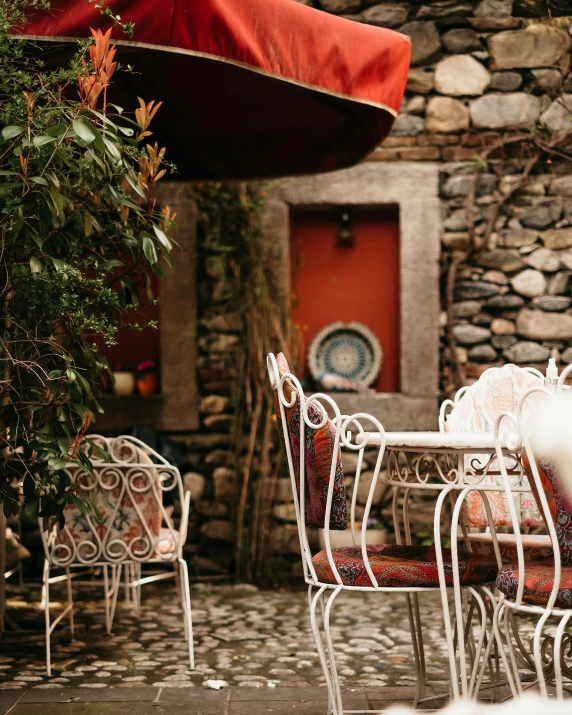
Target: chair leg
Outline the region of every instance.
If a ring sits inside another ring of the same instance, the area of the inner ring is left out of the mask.
[[[132,577],[133,582],[137,582],[132,587],[132,598],[136,615],[139,616],[140,614],[141,602],[141,586],[139,582],[142,576],[142,570],[140,562],[136,562],[131,565],[131,569]]]
[[[339,710],[338,700],[335,691],[330,668],[324,647],[322,637],[318,625],[316,615],[316,611],[318,604],[322,602],[322,598],[327,588],[326,586],[319,587],[312,599],[312,589],[311,585],[309,589],[310,611],[310,621],[311,627],[323,672],[326,679],[326,684],[328,691],[328,711],[329,715],[343,715],[343,711]]]
[[[189,582],[187,562],[183,559],[179,559],[179,571],[181,584],[182,598],[182,604],[186,636],[188,644],[190,666],[193,670],[195,667],[194,652],[192,618],[192,614]]]
[[[501,593],[501,596],[496,604],[493,616],[493,632],[496,642],[498,651],[501,657],[512,696],[515,698],[522,694],[522,690],[519,677],[514,678],[514,672],[518,673],[517,666],[512,645],[510,630],[507,626],[508,620],[505,616],[508,609],[503,604],[504,598]],[[499,625],[501,613],[505,621],[505,638],[508,646],[510,662],[506,655],[505,648],[501,635]],[[502,613],[504,607],[505,614]]]
[[[177,562],[173,562],[174,574],[175,587],[178,595],[182,598],[183,597],[181,587],[181,582],[179,574],[179,570]]]
[[[46,667],[48,676],[52,676],[51,663],[51,634],[50,613],[49,590],[49,578],[50,570],[49,563],[46,559],[44,563],[43,580],[43,597],[45,613],[46,643]]]
[[[104,585],[105,606],[106,628],[107,635],[111,635],[113,623],[116,607],[118,594],[121,584],[121,577],[123,564],[103,565]],[[108,568],[111,568],[111,587],[109,577]]]
[[[546,621],[550,615],[550,611],[546,611],[540,618],[536,627],[533,639],[533,652],[539,686],[542,696],[546,698],[548,696],[544,671],[542,666],[541,639],[543,627]],[[555,650],[554,659],[556,661],[557,656]]]
[[[131,572],[131,565],[128,561],[125,565],[124,590],[125,588],[125,605],[129,607],[131,605],[130,588],[131,590],[130,583],[132,579]]]
[[[503,616],[505,637],[506,638],[513,678],[518,695],[522,695],[524,691],[523,690],[519,667],[518,659],[513,642],[513,638],[511,634],[514,632],[516,641],[518,627],[514,617],[514,613],[508,608],[506,608]]]
[[[424,647],[418,597],[418,593],[407,593],[405,594],[414,655],[416,672],[416,690],[413,707],[417,708],[420,700],[424,696],[426,684],[426,669]]]
[[[480,648],[481,656],[475,658],[471,680],[470,694],[477,699],[481,688],[485,672],[488,668],[493,696],[493,702],[497,701],[499,679],[498,654],[498,648],[493,630],[494,626],[493,620],[497,603],[496,599],[491,590],[486,587],[481,588],[479,605],[481,606],[482,617],[481,625],[482,643]],[[488,635],[486,631],[486,626],[489,621],[491,622],[491,630]],[[482,649],[484,645],[484,652]]]
[[[488,617],[486,605],[481,593],[475,588],[471,588],[469,591],[471,598],[467,619],[465,636],[470,654],[471,658],[471,663],[470,678],[468,690],[468,697],[476,699],[478,695],[476,684],[477,679],[485,642]],[[473,614],[478,618],[480,613],[480,631],[477,641],[475,642],[472,628]]]
[[[328,657],[337,709],[340,715],[343,713],[343,708],[341,696],[340,686],[335,658],[335,653],[332,640],[330,626],[330,617],[331,611],[334,601],[341,591],[341,588],[336,588],[328,598],[323,617],[323,623],[328,653]]]
[[[67,579],[66,583],[67,589],[67,593],[68,605],[70,609],[70,628],[72,640],[74,639],[75,635],[74,613],[73,606],[73,601],[72,582],[70,569],[66,568],[65,572],[66,572]]]
[[[121,585],[121,578],[122,574],[123,564],[119,563],[113,567],[114,572],[113,575],[113,592],[111,597],[110,620],[110,625],[112,629],[113,623],[115,614],[118,596]]]
[[[105,608],[105,615],[106,631],[108,635],[111,634],[111,626],[109,618],[110,606],[109,578],[108,570],[108,566],[106,563],[103,567],[104,590]]]
[[[564,658],[564,653],[562,647],[562,638],[569,619],[572,615],[572,611],[562,617],[557,629],[554,642],[554,651],[553,655],[554,665],[554,672],[557,694],[557,698],[562,701],[563,698],[562,671],[562,662]]]

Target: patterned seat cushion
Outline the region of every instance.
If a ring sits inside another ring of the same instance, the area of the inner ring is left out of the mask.
[[[163,496],[159,481],[160,476],[151,459],[140,447],[136,447],[127,442],[118,441],[115,448],[117,457],[123,462],[96,462],[94,466],[95,480],[75,466],[68,467],[67,471],[80,492],[89,497],[101,514],[101,523],[94,518],[87,518],[75,503],[69,502],[64,509],[65,527],[57,530],[53,556],[60,566],[75,562],[89,563],[109,559],[117,561],[133,558],[145,560],[168,552],[159,548],[162,517],[161,508]]]
[[[156,544],[156,552],[155,557],[164,559],[165,556],[175,556],[179,541],[180,536],[178,530],[168,528],[166,527],[161,527],[158,540]]]
[[[530,562],[526,564],[523,597],[525,603],[536,605],[544,605],[548,602],[554,583],[554,564],[552,559],[546,559],[541,561]],[[518,564],[513,563],[505,566],[500,570],[496,582],[496,587],[509,598],[515,599],[517,594],[519,574]],[[572,608],[572,566],[562,567],[558,595],[554,606],[562,608]]]
[[[366,548],[373,573],[379,586],[386,587],[439,587],[439,580],[436,557],[435,547],[396,545],[371,545]],[[353,586],[372,586],[359,546],[340,548],[332,549],[332,556],[344,585]],[[459,571],[462,585],[491,583],[495,580],[498,568],[495,560],[459,551]],[[313,563],[319,581],[323,583],[337,583],[329,562],[325,549],[314,556]],[[451,555],[450,549],[443,549],[444,567],[447,586],[453,586]]]
[[[572,501],[567,490],[562,484],[562,476],[554,464],[549,460],[542,458],[536,460],[541,484],[544,490],[550,512],[553,519],[560,551],[562,566],[572,566]],[[533,477],[528,454],[523,451],[523,465],[528,476],[535,499],[539,508],[542,508],[535,481]]]
[[[551,557],[553,552],[549,535],[521,535],[523,546],[525,560],[530,561],[534,561]],[[491,533],[469,534],[473,554],[493,559],[495,558],[495,554]],[[497,533],[497,539],[500,553],[503,563],[511,563],[517,561],[517,557],[516,538],[514,534]],[[460,534],[459,541],[465,538]]]
[[[306,424],[304,435],[305,443],[305,506],[306,526],[324,528],[326,505],[332,464],[335,460],[334,484],[329,527],[333,530],[345,530],[347,526],[347,508],[346,493],[340,448],[334,456],[334,450],[336,431],[332,421],[328,420],[323,427],[316,429],[309,428]],[[298,495],[300,491],[300,403],[297,396],[293,407],[285,409],[288,433]],[[308,409],[309,420],[314,424],[320,424],[324,418],[323,409],[314,402]],[[278,392],[275,390],[275,407],[281,442],[285,453],[284,437],[280,406],[278,400]],[[280,376],[290,373],[289,366],[284,355],[280,352],[276,358]],[[283,389],[285,398],[289,403],[296,389],[291,380],[285,379]]]

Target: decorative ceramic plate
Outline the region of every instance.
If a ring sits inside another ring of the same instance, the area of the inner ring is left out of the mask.
[[[323,328],[315,337],[310,346],[308,354],[308,365],[312,377],[317,381],[325,373],[337,375],[360,384],[368,386],[374,382],[378,375],[381,368],[383,356],[379,341],[372,331],[359,322],[335,322]]]

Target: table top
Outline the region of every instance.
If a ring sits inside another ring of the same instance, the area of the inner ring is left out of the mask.
[[[433,432],[386,432],[386,448],[394,449],[411,450],[476,452],[495,452],[495,447],[494,433],[463,433],[447,432],[443,433],[435,431]],[[501,448],[506,449],[508,444],[510,449],[518,449],[520,441],[516,433],[510,432],[505,435],[501,435]],[[381,445],[381,434],[377,432],[369,432],[369,444],[374,446]],[[356,435],[356,443],[360,444],[364,439],[364,435]]]

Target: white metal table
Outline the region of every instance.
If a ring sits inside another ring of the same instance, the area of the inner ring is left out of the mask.
[[[459,568],[458,539],[460,526],[463,536],[469,536],[461,517],[461,509],[465,498],[471,490],[480,492],[492,532],[492,542],[499,567],[502,563],[486,492],[503,490],[497,479],[501,475],[498,459],[501,453],[509,479],[517,485],[524,479],[524,472],[520,458],[521,442],[517,433],[509,432],[500,435],[497,444],[493,433],[389,432],[364,432],[355,436],[355,443],[367,446],[378,447],[385,443],[387,466],[385,482],[394,488],[393,503],[393,516],[398,543],[402,543],[401,528],[405,537],[405,543],[411,543],[408,502],[411,490],[430,490],[438,494],[434,515],[434,535],[447,642],[451,667],[453,696],[475,696],[481,686],[492,643],[492,633],[488,640],[485,657],[479,658],[486,635],[486,624],[497,601],[491,589],[486,586],[469,588],[481,616],[481,628],[476,647],[471,650],[465,637],[469,631],[464,616]],[[447,501],[451,501],[452,515],[450,531],[454,603],[458,637],[454,632],[449,606],[448,590],[445,582],[441,541],[443,534],[443,508]],[[472,666],[467,668],[467,649],[472,659]],[[529,486],[516,486],[516,490],[529,491]],[[397,508],[400,497],[404,500],[404,506]],[[403,516],[403,525],[399,519],[400,510]],[[459,661],[458,671],[456,651],[457,646]],[[500,649],[503,660],[505,652]]]

